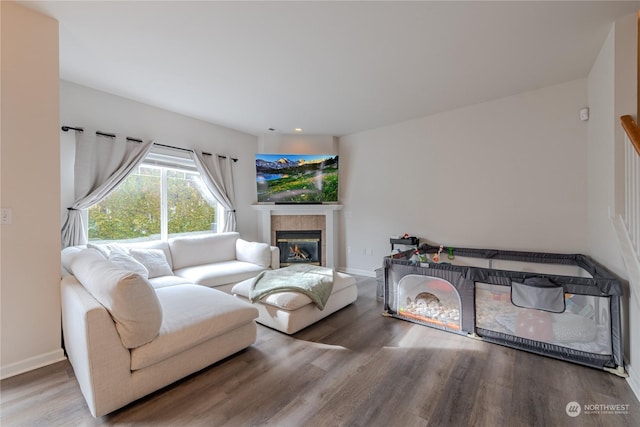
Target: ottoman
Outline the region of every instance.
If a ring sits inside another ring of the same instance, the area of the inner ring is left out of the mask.
[[[354,302],[357,298],[357,288],[355,278],[343,273],[335,272],[333,290],[323,310],[318,309],[308,296],[295,292],[281,292],[270,295],[252,304],[259,310],[257,322],[287,334],[292,334],[326,317],[340,309]],[[254,279],[248,279],[238,283],[232,288],[231,293],[242,300],[250,303],[249,296],[250,288]]]

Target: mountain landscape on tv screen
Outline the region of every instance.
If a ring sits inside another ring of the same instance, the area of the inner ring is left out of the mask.
[[[311,203],[338,202],[338,155],[310,155],[256,154],[256,177],[258,202],[295,203]]]

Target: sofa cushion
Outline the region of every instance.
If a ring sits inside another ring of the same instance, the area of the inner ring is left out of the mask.
[[[155,291],[146,279],[137,274],[122,269],[113,263],[105,259],[101,253],[94,249],[85,249],[76,255],[71,262],[70,268],[72,272],[89,293],[108,310],[115,323],[123,345],[128,348],[134,348],[147,343],[156,337],[162,323],[162,309]]]
[[[312,300],[306,295],[296,292],[279,292],[268,296],[260,300],[261,303],[269,305],[290,311],[296,310],[307,305],[312,303]],[[356,283],[355,278],[349,275],[343,273],[335,272],[334,277],[334,284],[332,294],[336,293]],[[241,296],[250,299],[249,295],[253,279],[249,279],[236,284],[231,291],[232,294]]]
[[[258,242],[250,242],[240,238],[238,238],[236,242],[236,257],[238,261],[242,261],[252,263],[264,268],[269,268],[271,263],[271,254],[270,245]]]
[[[173,260],[173,267],[174,271],[187,267],[234,260],[236,259],[236,241],[240,234],[236,232],[228,232],[230,233],[208,234],[193,236],[176,237],[169,240],[169,244]]]
[[[173,274],[171,267],[169,265],[164,252],[160,249],[130,249],[130,255],[144,266],[148,271],[148,278],[153,278],[163,276],[172,276]]]
[[[125,253],[115,252],[111,252],[109,256],[108,260],[124,270],[134,273],[138,274],[142,277],[147,278],[149,277],[149,272],[145,266],[131,256]]]
[[[213,287],[235,283],[256,276],[265,269],[255,264],[239,261],[227,261],[210,264],[193,266],[175,270],[174,274],[178,276],[183,277],[191,282],[206,286]]]
[[[258,316],[258,310],[249,304],[222,292],[201,286],[188,284],[168,287],[156,290],[164,313],[162,324],[159,334],[152,342],[131,351],[131,371],[141,369],[159,362],[184,351],[201,343],[230,331],[242,325],[253,322]]]
[[[165,276],[160,276],[148,279],[150,284],[156,289],[162,288],[167,286],[171,286],[183,284],[193,284],[193,282],[188,279],[182,277],[171,275]]]

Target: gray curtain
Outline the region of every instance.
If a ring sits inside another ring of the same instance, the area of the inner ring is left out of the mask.
[[[102,136],[86,130],[83,132],[76,132],[75,178],[75,203],[69,208],[65,222],[62,228],[62,243],[63,247],[87,244],[87,228],[84,224],[84,211],[105,198],[122,183],[125,178],[141,163],[153,146],[153,140],[141,143],[128,141],[124,138],[118,137],[114,138]]]
[[[232,231],[236,231],[237,227],[236,219],[234,182],[233,181],[232,160],[229,156],[205,155],[200,151],[194,150],[192,156],[199,172],[205,184],[225,210],[225,219],[223,232]]]

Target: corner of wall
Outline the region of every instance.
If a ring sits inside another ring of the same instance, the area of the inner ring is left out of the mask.
[[[2,286],[1,313],[1,330],[2,340],[0,373],[3,378],[61,360],[64,356],[61,347],[60,266],[60,166],[57,160],[59,153],[59,113],[60,109],[59,84],[58,21],[14,2],[0,3],[1,10],[2,66],[1,80],[2,92],[2,130],[1,162],[2,206],[13,209],[12,222],[1,226],[0,246],[2,253],[2,268],[0,272]]]

